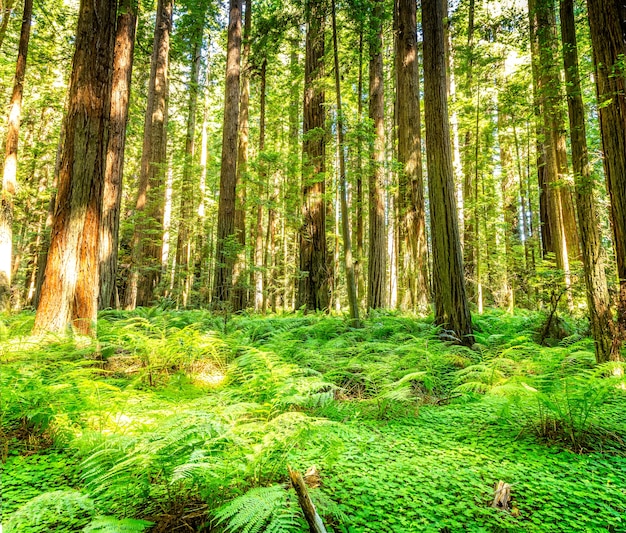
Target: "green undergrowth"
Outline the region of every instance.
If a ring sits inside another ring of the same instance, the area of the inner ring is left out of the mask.
[[[33,314],[0,317],[0,360],[2,464],[2,521],[5,532],[72,531],[167,531],[298,532],[308,530],[287,477],[288,466],[303,472],[315,464],[319,477],[310,492],[330,532],[515,532],[626,531],[626,395],[623,367],[616,363],[597,365],[584,323],[569,319],[567,335],[545,347],[536,344],[545,317],[539,314],[490,312],[475,318],[475,343],[471,348],[455,345],[429,320],[391,313],[374,313],[360,330],[351,328],[345,317],[295,314],[280,316],[223,316],[201,311],[169,311],[155,308],[101,313],[97,341],[67,336],[30,337]],[[500,480],[511,485],[509,509],[493,508],[494,487]]]

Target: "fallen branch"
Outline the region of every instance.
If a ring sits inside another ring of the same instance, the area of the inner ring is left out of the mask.
[[[303,512],[311,533],[327,533],[320,516],[317,512],[313,503],[308,493],[308,490],[302,475],[298,472],[288,467],[289,474],[292,484],[297,495],[299,504]]]

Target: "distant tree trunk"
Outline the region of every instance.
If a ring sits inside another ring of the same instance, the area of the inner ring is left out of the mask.
[[[594,178],[591,173],[586,143],[585,112],[581,93],[573,0],[560,0],[561,33],[563,44],[563,54],[569,114],[572,156],[576,189],[576,199],[586,285],[588,307],[592,332],[594,336],[596,359],[599,363],[620,356],[616,353],[612,355],[613,321],[609,303],[609,296],[604,267],[604,259],[596,204],[594,198]]]
[[[97,315],[99,247],[99,235],[109,122],[111,89],[111,74],[114,44],[116,4],[107,0],[83,0],[80,4],[74,55],[69,91],[69,107],[65,122],[65,139],[63,145],[50,247],[34,328],[35,332],[51,331],[64,332],[71,323],[79,333],[93,334]]]
[[[463,143],[462,156],[463,184],[463,243],[464,265],[468,297],[472,302],[478,293],[478,284],[476,276],[476,267],[478,251],[478,221],[476,215],[475,179],[477,163],[475,153],[478,146],[478,141],[472,128],[468,126],[465,132]],[[475,98],[480,102],[480,87],[473,87],[474,80],[473,71],[474,62],[475,0],[470,0],[468,17],[467,61],[465,85],[464,92],[467,99],[471,101]],[[476,114],[480,111],[473,109]]]
[[[400,237],[398,244],[403,287],[408,288],[403,304],[403,308],[413,308],[425,313],[429,304],[428,266],[421,150],[421,132],[419,74],[417,58],[416,23],[416,3],[412,0],[398,0],[395,15],[397,19],[396,58],[397,95],[396,108],[398,144],[398,160],[404,167],[399,173],[399,181],[398,208],[400,215],[399,233]]]
[[[242,65],[240,96],[239,123],[238,151],[235,218],[235,229],[239,248],[237,258],[234,265],[232,305],[235,312],[245,309],[248,303],[248,290],[246,280],[246,224],[245,220],[246,208],[246,196],[248,164],[249,125],[250,80],[252,72],[252,67],[250,55],[251,51],[251,0],[245,0],[245,20],[243,32],[243,42]]]
[[[620,289],[618,308],[618,319],[619,331],[614,340],[613,353],[617,353],[620,345],[626,338],[626,68],[623,63],[626,53],[626,7],[622,0],[588,0],[587,4],[596,69],[596,77],[601,131],[604,154],[604,166],[611,203],[611,217]]]
[[[150,306],[154,301],[154,292],[160,281],[162,270],[163,225],[167,156],[167,136],[170,34],[172,23],[173,0],[158,0],[147,105],[145,118],[143,144],[136,209],[136,218],[133,239],[133,255],[130,280],[127,295],[126,307],[131,309],[137,306]]]
[[[15,194],[17,185],[17,157],[22,104],[23,87],[29,44],[32,13],[32,0],[25,0],[23,14],[15,76],[8,120],[2,187],[0,194],[0,311],[10,309],[11,298],[13,219],[13,198]]]
[[[299,263],[300,272],[296,307],[310,310],[328,309],[330,300],[328,258],[326,235],[325,165],[326,132],[325,128],[325,96],[322,81],[324,77],[324,10],[319,1],[307,0],[305,7],[307,18],[304,103],[303,108],[303,184],[303,222],[299,237],[300,258]]]
[[[333,51],[335,75],[335,87],[337,103],[337,139],[339,155],[339,184],[341,200],[342,236],[344,247],[344,267],[346,274],[347,290],[351,322],[354,327],[360,327],[359,311],[354,268],[352,257],[352,248],[347,193],[347,185],[345,163],[345,149],[344,138],[339,65],[335,0],[332,0]]]
[[[466,296],[463,265],[455,200],[446,91],[446,70],[444,48],[443,18],[445,14],[441,0],[422,0],[422,16],[424,36],[424,95],[428,175],[432,229],[433,269],[433,282],[435,301],[435,322],[445,328],[453,331],[463,344],[471,345],[473,341],[470,313]]]
[[[502,293],[502,303],[507,307],[508,311],[512,313],[515,307],[515,296],[517,287],[518,269],[516,265],[515,248],[520,242],[519,235],[518,212],[519,208],[518,197],[518,189],[515,185],[515,175],[511,151],[511,140],[505,124],[510,123],[511,118],[504,109],[498,108],[498,143],[500,148],[501,182],[501,190],[503,202],[506,274],[503,280]]]
[[[0,26],[0,49],[1,51],[5,36],[9,21],[15,5],[15,0],[6,0],[3,7],[1,15]]]
[[[189,94],[185,143],[185,156],[181,187],[181,197],[179,223],[176,253],[176,268],[179,287],[179,296],[182,307],[187,307],[193,284],[193,251],[195,236],[194,224],[196,200],[194,162],[196,151],[196,119],[199,88],[198,84],[200,72],[204,26],[202,17],[194,26],[190,38],[192,42],[189,87]]]
[[[356,253],[355,270],[358,298],[360,302],[365,303],[366,291],[363,271],[364,253],[364,223],[363,208],[364,202],[363,179],[363,147],[362,132],[359,130],[357,140],[356,183],[356,211],[355,216],[356,220],[355,227]],[[357,96],[358,100],[357,109],[357,114],[359,125],[363,122],[363,33],[362,30],[359,35],[359,62]]]
[[[128,118],[129,102],[137,18],[136,6],[133,0],[121,0],[117,20],[112,83],[110,128],[104,188],[102,224],[100,231],[100,283],[99,308],[117,307],[116,296],[116,284],[119,241],[119,229],[126,132]]]
[[[386,291],[387,285],[386,281],[387,235],[385,219],[384,180],[385,139],[384,122],[384,88],[382,46],[383,5],[382,0],[374,0],[370,23],[369,64],[369,116],[374,126],[374,139],[371,148],[371,166],[369,174],[369,242],[368,265],[368,309],[384,308],[387,304]]]
[[[544,211],[548,227],[544,234],[544,247],[549,252],[554,252],[557,268],[565,272],[565,283],[568,288],[571,284],[569,270],[570,258],[578,257],[578,244],[574,212],[570,189],[566,183],[567,163],[565,149],[563,114],[561,106],[561,85],[558,68],[553,60],[558,49],[556,43],[554,7],[550,0],[530,0],[528,6],[530,19],[532,47],[536,56],[534,69],[537,95],[539,99],[542,123],[540,127],[543,157],[543,171],[540,176],[542,192],[545,196]]]
[[[255,268],[253,277],[254,281],[254,305],[256,313],[264,311],[264,285],[263,262],[263,195],[267,180],[268,179],[266,162],[261,160],[259,167],[257,198],[257,203],[256,224],[254,230],[254,236],[253,263]],[[259,129],[259,153],[263,153],[265,149],[266,123],[266,74],[267,60],[264,58],[261,65],[260,78],[260,106]]]
[[[212,303],[215,308],[221,308],[230,301],[234,260],[236,255],[234,248],[236,238],[235,229],[236,179],[237,165],[239,110],[241,36],[241,0],[229,0],[229,15],[224,115],[218,215],[217,240],[214,282]]]

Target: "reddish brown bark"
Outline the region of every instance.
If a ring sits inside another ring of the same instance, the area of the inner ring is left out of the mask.
[[[298,286],[297,307],[312,310],[328,309],[330,299],[328,259],[326,237],[325,162],[326,135],[325,128],[325,95],[321,82],[324,75],[324,7],[318,2],[309,0],[306,5],[308,26],[306,38],[305,81],[303,113],[303,213],[303,224],[300,230],[299,239],[300,256],[299,260],[300,276]]]
[[[235,252],[235,238],[236,177],[238,146],[239,104],[240,76],[241,37],[241,0],[229,0],[229,16],[225,98],[220,183],[220,193],[218,211],[217,244],[213,296],[212,300],[214,307],[220,307],[226,304],[230,300]]]
[[[135,0],[121,0],[118,13],[113,64],[110,129],[104,189],[102,222],[100,232],[100,285],[99,308],[117,307],[115,286],[116,282],[119,239],[120,208],[121,204],[125,146],[132,70],[137,19]]]
[[[384,127],[384,85],[383,76],[382,39],[383,5],[382,0],[376,0],[373,7],[370,23],[369,70],[369,116],[374,126],[374,139],[371,148],[371,168],[369,174],[369,242],[368,265],[368,309],[373,309],[385,307],[387,303],[386,287],[387,247],[387,230],[385,222],[384,181],[385,136]]]
[[[110,107],[111,73],[114,45],[115,3],[107,0],[82,0],[80,7],[76,38],[76,44],[69,90],[69,107],[65,122],[65,138],[62,151],[50,246],[34,327],[35,331],[64,331],[71,323],[80,333],[93,334],[96,320],[98,288],[98,248]]]

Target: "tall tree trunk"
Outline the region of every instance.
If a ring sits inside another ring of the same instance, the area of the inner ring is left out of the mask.
[[[626,8],[622,0],[588,0],[587,4],[595,62],[601,133],[604,152],[604,166],[611,205],[611,217],[620,289],[618,308],[618,319],[619,331],[615,338],[614,354],[626,337],[626,69],[624,65],[624,58],[626,54]]]
[[[364,221],[363,208],[364,202],[363,179],[363,140],[362,131],[358,131],[357,140],[356,183],[356,204],[355,215],[356,221],[355,226],[356,250],[355,273],[357,288],[358,299],[361,303],[365,302],[366,295],[365,280],[363,271],[364,253]],[[359,127],[362,127],[363,117],[363,29],[359,35],[359,56],[357,97],[358,101],[357,106],[357,116]]]
[[[476,171],[475,167],[477,163],[475,153],[478,145],[478,141],[472,128],[468,126],[464,135],[462,154],[463,186],[463,248],[465,276],[467,280],[467,291],[469,299],[473,300],[478,295],[478,282],[476,278],[476,267],[478,251],[478,221],[476,217],[476,201],[475,192],[476,186],[474,182]],[[474,62],[475,0],[470,0],[468,16],[467,61],[464,96],[470,103],[475,96],[480,103],[480,87],[476,88],[473,85],[474,79],[473,72]],[[480,111],[471,106],[476,114]]]
[[[106,159],[111,95],[111,74],[114,46],[116,3],[108,0],[83,0],[80,5],[74,56],[69,91],[69,107],[65,122],[65,139],[63,144],[50,246],[34,328],[36,332],[49,331],[63,332],[71,323],[79,333],[93,334],[97,316],[99,247],[99,233]]]
[[[587,150],[584,112],[584,106],[581,94],[573,0],[560,0],[561,33],[563,44],[563,54],[569,114],[573,168],[576,187],[575,194],[577,206],[588,305],[591,327],[595,342],[596,361],[601,362],[618,357],[619,353],[612,354],[613,321],[609,305],[609,296],[604,267],[604,259],[596,204],[594,198],[594,178],[591,173]]]
[[[535,50],[539,54],[536,63],[537,91],[541,106],[544,162],[543,175],[546,197],[547,217],[552,248],[547,250],[555,254],[557,267],[565,273],[565,281],[567,288],[571,284],[569,270],[570,259],[578,257],[578,242],[573,204],[570,189],[566,182],[567,164],[565,149],[563,114],[561,103],[561,83],[558,69],[553,59],[558,49],[556,39],[554,6],[551,0],[529,0],[529,9],[531,29],[531,39],[536,40]]]
[[[369,173],[369,242],[368,265],[368,309],[373,309],[385,307],[387,303],[386,292],[387,285],[386,281],[387,237],[385,218],[384,183],[385,138],[384,125],[384,90],[382,44],[383,5],[382,0],[375,0],[372,11],[370,23],[369,64],[369,117],[372,121],[374,126],[374,138],[371,148],[371,167]]]
[[[312,310],[323,310],[329,307],[330,292],[329,287],[329,270],[326,237],[326,225],[325,174],[326,170],[325,159],[326,138],[325,125],[325,97],[322,81],[324,77],[324,10],[320,2],[308,0],[305,6],[307,21],[304,100],[303,111],[303,184],[303,224],[300,230],[299,240],[300,258],[299,262],[300,274],[298,286],[297,307]]]
[[[398,160],[403,166],[399,173],[398,209],[400,214],[399,232],[400,236],[398,243],[403,286],[408,288],[403,304],[404,308],[410,308],[425,312],[429,304],[428,266],[421,150],[421,132],[419,74],[417,58],[416,23],[416,3],[412,0],[398,0],[395,15],[397,19],[396,56],[397,97],[396,106],[398,145]]]
[[[195,145],[197,104],[199,91],[199,80],[204,27],[204,15],[201,20],[197,21],[193,28],[191,56],[191,65],[189,84],[189,95],[185,143],[185,157],[182,178],[180,211],[176,253],[176,268],[179,287],[179,296],[181,305],[187,308],[194,278],[193,269],[194,227],[195,211],[195,182],[194,162],[196,151]]]
[[[453,331],[463,344],[471,345],[473,341],[470,312],[466,296],[463,265],[455,200],[446,91],[446,74],[443,20],[446,15],[441,0],[422,0],[422,16],[424,36],[424,74],[425,84],[424,93],[427,157],[432,233],[433,261],[433,282],[435,301],[435,322],[445,328]]]
[[[345,158],[344,126],[343,122],[339,65],[338,52],[336,14],[335,0],[332,0],[332,20],[335,79],[335,86],[337,106],[337,140],[339,156],[339,183],[341,202],[341,218],[342,236],[344,247],[344,267],[346,276],[348,299],[351,322],[354,327],[360,327],[359,311],[354,268],[352,257],[352,249],[347,192],[347,186]]]
[[[250,80],[252,72],[252,67],[250,55],[251,51],[251,0],[245,0],[245,20],[243,34],[242,72],[241,79],[239,119],[238,153],[236,190],[237,194],[235,213],[235,228],[239,249],[233,272],[233,286],[232,305],[235,312],[245,309],[248,302],[248,290],[246,286],[246,224],[245,220],[247,177],[248,167],[249,121]]]
[[[104,189],[102,222],[100,232],[100,283],[99,308],[117,307],[116,296],[116,284],[119,241],[119,229],[126,132],[128,118],[129,102],[137,18],[136,6],[134,0],[121,0],[117,20],[113,66],[109,142],[108,146]]]
[[[32,0],[25,0],[23,14],[15,76],[8,120],[2,187],[0,194],[0,311],[10,309],[11,297],[11,280],[12,248],[13,200],[17,185],[17,157],[22,104],[23,87],[29,44],[32,13]]]
[[[257,203],[256,224],[254,230],[254,244],[253,255],[254,273],[253,277],[254,281],[254,305],[256,313],[264,310],[264,286],[263,263],[263,197],[264,191],[268,177],[266,162],[261,160],[259,167],[257,198]],[[260,80],[260,103],[259,136],[259,153],[263,153],[265,149],[266,123],[266,72],[267,60],[264,58],[261,65]]]
[[[218,218],[216,259],[212,302],[214,307],[219,308],[227,304],[230,300],[234,260],[236,255],[235,248],[235,228],[236,180],[237,165],[239,109],[240,71],[241,41],[241,0],[229,0],[229,15],[224,113]]]
[[[147,306],[154,302],[155,290],[160,281],[162,270],[163,225],[167,156],[167,134],[170,36],[172,23],[173,0],[158,0],[157,10],[145,122],[139,184],[136,206],[136,218],[133,239],[133,253],[131,277],[127,291],[126,307]]]

